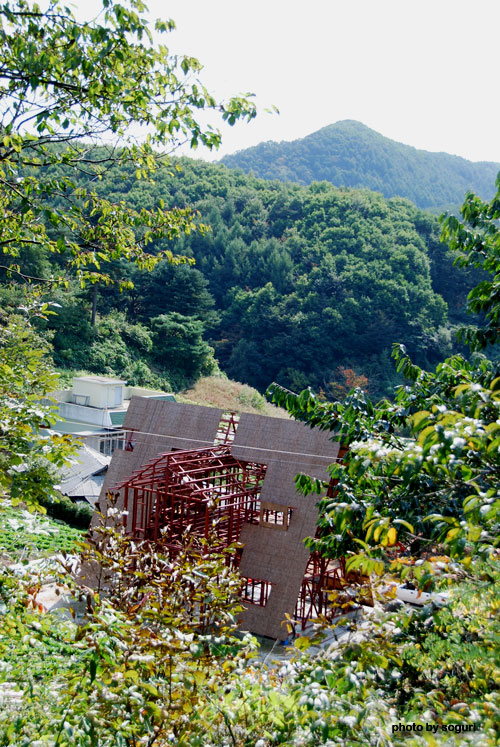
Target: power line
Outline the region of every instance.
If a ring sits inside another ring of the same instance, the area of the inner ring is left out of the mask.
[[[251,451],[255,451],[303,457],[309,457],[319,459],[325,459],[331,461],[337,458],[333,455],[328,455],[312,454],[304,452],[297,452],[278,449],[272,449],[261,446],[252,446],[240,444],[235,444],[232,442],[227,446],[235,445],[239,449],[246,449]],[[212,441],[208,441],[199,439],[183,437],[175,435],[163,434],[137,430],[132,430],[131,433],[150,436],[172,440],[185,441],[191,443],[205,444],[207,446],[212,446],[217,445]],[[134,440],[136,444],[151,444],[149,440]]]

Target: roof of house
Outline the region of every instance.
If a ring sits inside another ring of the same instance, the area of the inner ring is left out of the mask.
[[[123,385],[127,384],[125,380],[111,379],[107,377],[103,376],[81,376],[79,377],[74,377],[73,381],[81,381],[86,382],[104,384],[111,385]]]
[[[71,492],[65,494],[73,498],[84,498],[90,505],[94,506],[98,500],[101,492],[105,477],[105,473],[100,475],[93,476],[77,484]]]
[[[111,421],[111,425],[116,426],[123,425],[126,414],[126,409],[116,410],[118,411],[109,410],[109,414]]]
[[[59,488],[63,494],[73,497],[85,497],[89,502],[94,503],[98,498],[111,457],[104,455],[87,445],[83,445],[78,451],[75,459],[70,466],[64,469],[59,485]]]

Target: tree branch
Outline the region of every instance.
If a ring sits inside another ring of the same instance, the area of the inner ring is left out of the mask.
[[[17,270],[13,268],[4,265],[0,265],[0,268],[5,270],[9,273],[14,273],[22,278],[23,280],[28,281],[34,280],[39,282],[50,283],[54,283],[58,281],[53,278],[42,278],[28,275]],[[31,243],[40,243],[38,242],[28,242]]]

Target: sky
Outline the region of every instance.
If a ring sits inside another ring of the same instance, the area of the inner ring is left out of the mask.
[[[223,144],[217,155],[198,149],[195,157],[211,159],[269,140],[295,140],[342,119],[355,119],[392,139],[430,151],[443,151],[472,160],[500,161],[500,102],[498,81],[500,28],[500,0],[375,0],[255,0],[251,2],[239,0],[146,0],[152,18],[172,18],[178,28],[163,40],[172,52],[196,56],[204,66],[200,79],[219,98],[246,92],[255,93],[260,113],[253,123],[222,127]],[[98,0],[76,2],[80,12]],[[263,110],[275,105],[281,114],[269,114]]]

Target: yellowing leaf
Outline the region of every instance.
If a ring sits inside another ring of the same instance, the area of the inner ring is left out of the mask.
[[[305,636],[301,636],[294,640],[294,646],[300,650],[305,650],[310,647],[311,643],[309,637]]]
[[[397,537],[397,532],[395,528],[391,527],[388,532],[387,535],[387,544],[391,546],[395,544]]]
[[[194,674],[194,678],[198,686],[202,686],[206,679],[206,673],[202,671],[196,671]]]

